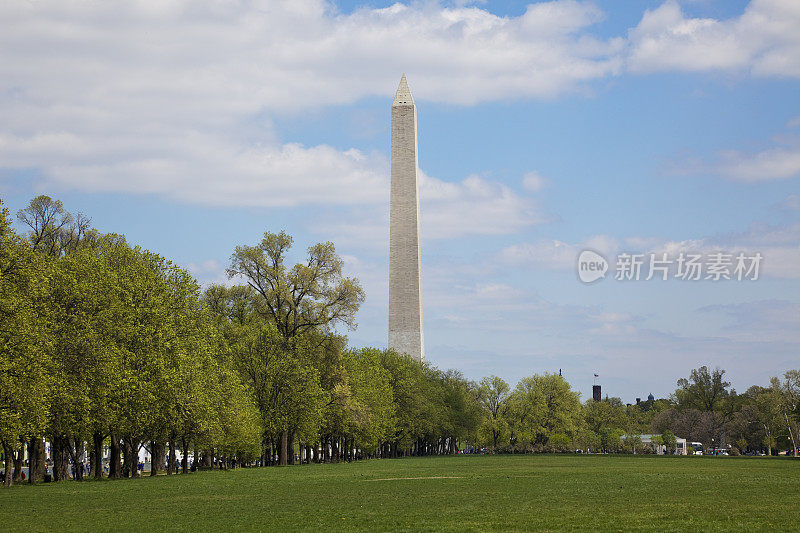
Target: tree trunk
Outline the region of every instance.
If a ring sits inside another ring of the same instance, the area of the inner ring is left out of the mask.
[[[150,443],[150,450],[151,454],[150,461],[151,463],[150,476],[157,476],[159,469],[159,465],[163,460],[163,454],[159,454],[160,450],[159,451],[160,444],[156,442],[151,440]],[[160,462],[158,459],[159,455],[161,458]]]
[[[797,445],[795,441],[794,433],[792,429],[791,423],[788,417],[786,410],[784,408],[783,413],[785,417],[792,445],[792,455],[797,458]]]
[[[121,457],[120,442],[118,436],[112,432],[110,436],[109,478],[116,479],[121,477],[121,473],[120,463]]]
[[[57,436],[52,438],[51,445],[53,464],[53,481],[62,481],[69,478],[69,448],[70,446],[66,437],[62,436]]]
[[[74,479],[77,481],[83,481],[83,475],[84,465],[81,456],[83,449],[83,442],[82,442],[74,438],[72,443],[69,442],[69,438],[67,438],[68,449],[69,455],[72,460],[74,472]]]
[[[170,474],[176,473],[176,455],[175,438],[174,434],[170,437],[169,446],[169,451],[167,469],[167,475],[172,475]]]
[[[40,451],[43,447],[41,438],[36,438],[36,437],[29,440],[28,447],[29,473],[28,480],[31,485],[41,480],[40,479],[39,475],[40,469],[40,459],[41,455]]]
[[[769,429],[766,424],[762,424],[764,425],[764,433],[767,437],[767,457],[772,457],[772,436],[770,433]]]
[[[36,473],[37,479],[43,481],[47,470],[46,457],[46,446],[44,438],[37,440],[37,469]]]
[[[93,440],[94,460],[92,464],[93,476],[96,479],[102,479],[103,471],[103,436],[100,432],[93,433]]]
[[[288,431],[284,430],[281,435],[281,441],[279,455],[279,466],[287,466],[288,444]]]
[[[287,455],[288,455],[287,459],[289,465],[295,465],[296,461],[295,462],[294,443],[294,439],[295,435],[293,431],[289,431],[287,441]]]
[[[27,445],[28,451],[28,483],[32,484],[35,483],[35,471],[37,460],[36,462],[35,445],[36,439],[32,437],[29,441]]]
[[[205,451],[201,453],[200,466],[208,468],[212,466],[212,453],[210,452]]]
[[[151,469],[150,476],[156,476],[163,469],[165,452],[166,447],[164,441],[151,441]]]
[[[5,466],[3,484],[6,488],[12,485],[12,478],[14,458],[14,453],[10,445],[6,441],[2,441],[3,451],[5,459]]]
[[[123,438],[124,470],[123,475],[129,475],[133,478],[138,477],[138,461],[139,441],[129,438]]]
[[[186,474],[189,472],[188,459],[189,452],[188,448],[188,444],[186,439],[182,439],[182,450],[183,452],[181,462],[182,474]]]
[[[12,478],[12,483],[20,483],[22,480],[22,472],[24,455],[26,446],[25,447],[25,442],[17,442],[17,448],[13,456],[13,460],[14,468]]]

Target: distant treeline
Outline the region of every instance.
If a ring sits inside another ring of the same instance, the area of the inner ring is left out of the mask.
[[[800,371],[790,371],[766,388],[754,386],[739,395],[723,380],[724,370],[694,369],[670,398],[628,405],[615,398],[581,403],[579,394],[558,374],[532,375],[512,388],[494,375],[475,384],[454,370],[442,371],[389,350],[349,348],[335,327],[355,328],[354,317],[365,297],[358,280],[342,275],[342,261],[330,242],[309,247],[305,261],[289,267],[285,260],[293,239],[284,233],[266,233],[258,245],[236,247],[227,272],[239,285],[213,285],[202,291],[190,274],[161,256],[128,244],[123,236],[97,232],[86,217],[67,213],[61,202],[41,195],[17,214],[27,233],[19,236],[12,227],[10,213],[0,202],[0,431],[6,486],[22,478],[23,458],[27,456],[30,483],[45,478],[45,441],[52,447],[52,479],[129,476],[138,476],[138,454],[143,445],[153,457],[151,475],[207,467],[257,466],[429,454],[570,451],[648,452],[635,435],[654,432],[670,448],[676,435],[710,446],[732,444],[741,452],[796,448],[800,392]]]

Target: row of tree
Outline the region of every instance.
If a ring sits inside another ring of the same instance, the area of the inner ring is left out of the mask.
[[[75,479],[83,479],[83,457],[88,446],[93,475],[101,476],[104,443],[110,446],[109,477],[135,474],[140,446],[146,442],[155,454],[164,456],[167,441],[172,462],[180,445],[186,453],[190,445],[212,445],[221,457],[258,453],[257,440],[259,429],[257,410],[247,390],[227,359],[224,341],[204,307],[199,286],[189,274],[158,255],[128,245],[122,236],[102,235],[89,227],[87,219],[67,213],[60,202],[39,196],[18,216],[31,230],[25,239],[12,230],[7,208],[0,215],[0,434],[6,466],[4,482],[9,485],[27,450],[31,482],[42,477],[44,470],[44,438],[52,447],[52,475],[55,480],[68,478],[71,463]]]
[[[188,471],[190,455],[198,466],[262,465],[476,451],[503,452],[590,450],[643,452],[637,434],[657,432],[669,447],[677,435],[710,444],[731,442],[744,451],[788,447],[797,437],[800,372],[792,371],[766,388],[754,387],[739,396],[722,380],[724,371],[693,370],[671,398],[627,406],[616,398],[581,403],[580,397],[560,375],[544,374],[521,379],[514,389],[494,375],[475,384],[456,371],[442,371],[387,350],[350,348],[336,327],[355,328],[354,316],[365,296],[357,280],[343,276],[342,261],[330,242],[311,246],[303,263],[287,264],[292,237],[267,232],[259,245],[236,247],[227,271],[234,285],[211,285],[204,292],[187,272],[157,254],[129,245],[122,236],[96,232],[85,217],[68,213],[60,202],[41,195],[17,215],[28,234],[19,236],[12,227],[10,215],[0,202],[0,441],[5,462],[5,485],[21,477],[24,456],[28,456],[31,483],[45,477],[45,442],[50,443],[53,479],[83,478],[86,456],[92,477],[136,476],[139,451],[145,445],[153,459],[150,473]]]
[[[724,379],[725,370],[702,367],[691,371],[690,376],[679,380],[676,392],[666,399],[652,399],[631,405],[623,403],[619,398],[606,398],[598,402],[590,400],[580,404],[576,393],[556,374],[521,379],[514,390],[499,377],[484,378],[477,389],[483,412],[476,443],[492,451],[507,452],[530,451],[562,451],[573,450],[640,453],[654,451],[652,446],[642,446],[640,434],[655,435],[651,443],[674,449],[676,435],[701,444],[707,448],[731,448],[732,453],[765,452],[770,455],[779,450],[798,450],[798,424],[800,417],[800,370],[791,370],[785,373],[783,381],[774,376],[768,387],[752,386],[744,394],[737,394]]]

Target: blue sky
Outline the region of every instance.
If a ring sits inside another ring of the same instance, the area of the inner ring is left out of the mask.
[[[669,395],[678,379],[700,365],[723,367],[738,390],[800,365],[800,6],[795,0],[689,1],[419,2],[155,2],[122,3],[6,2],[0,9],[0,197],[15,212],[41,192],[62,199],[69,210],[86,213],[101,231],[116,232],[189,268],[202,284],[223,281],[228,258],[236,244],[255,243],[264,231],[285,229],[295,237],[297,259],[311,243],[331,239],[346,260],[347,272],[361,279],[368,296],[350,338],[352,345],[386,346],[389,111],[400,75],[406,72],[418,109],[422,212],[425,341],[428,360],[442,368],[460,368],[470,379],[496,373],[513,383],[524,375],[560,370],[586,398],[596,371],[607,394],[624,398]],[[765,258],[758,281],[614,281],[613,264],[617,253],[692,252],[760,252]],[[587,247],[603,253],[612,264],[612,275],[587,286],[576,275],[576,255]]]

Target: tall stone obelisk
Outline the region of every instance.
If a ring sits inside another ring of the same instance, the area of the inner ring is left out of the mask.
[[[402,354],[407,354],[417,360],[424,361],[423,321],[421,287],[420,214],[418,195],[418,172],[416,108],[405,75],[401,79],[392,105],[391,118],[391,179],[390,224],[389,293],[389,347]]]

